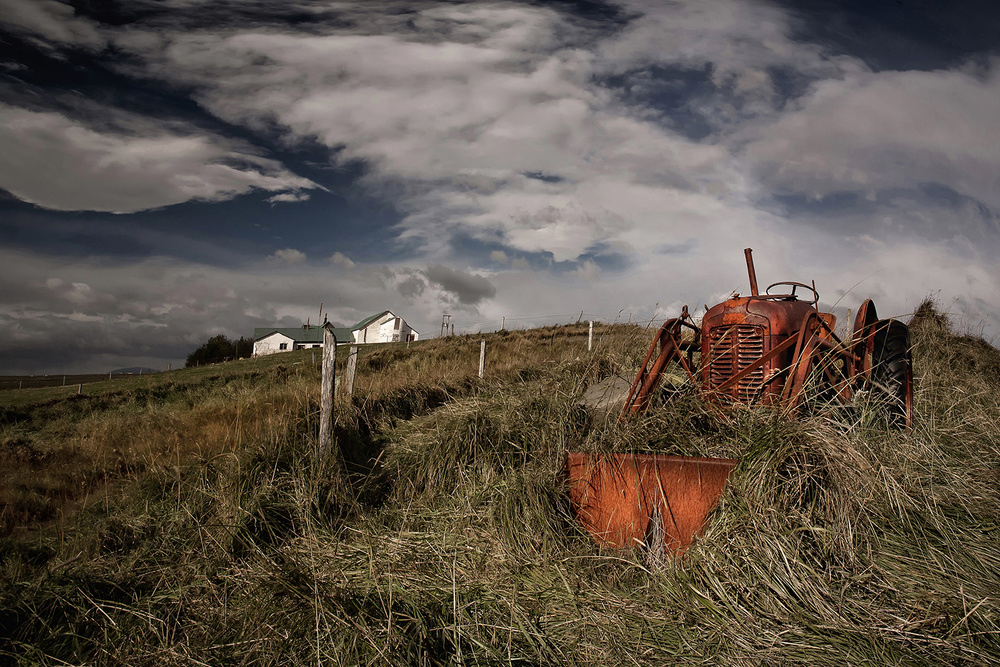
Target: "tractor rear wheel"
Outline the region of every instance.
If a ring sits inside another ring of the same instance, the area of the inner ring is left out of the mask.
[[[893,320],[881,320],[873,327],[874,343],[871,362],[872,363],[871,384],[873,392],[884,404],[890,425],[901,428],[908,428],[912,427],[913,399],[912,363],[909,331],[906,325],[901,322]]]

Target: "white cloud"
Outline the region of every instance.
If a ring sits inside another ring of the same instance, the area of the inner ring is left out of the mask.
[[[0,104],[0,186],[21,200],[54,210],[87,210],[127,213],[194,200],[213,201],[226,200],[255,188],[270,191],[294,191],[318,186],[285,170],[279,163],[256,155],[249,146],[213,137],[186,126],[166,128],[152,120],[108,109],[96,108],[114,121],[112,126],[95,129],[59,113],[36,111]]]
[[[888,188],[913,188],[925,182],[940,183],[996,208],[1000,206],[1000,111],[1000,79],[996,60],[988,77],[974,77],[961,71],[903,72],[858,75],[821,83],[791,112],[755,131],[745,153],[747,164],[764,190],[783,189],[819,196],[842,190],[876,191]]]
[[[574,272],[575,276],[579,279],[591,283],[596,282],[599,280],[601,272],[596,263],[591,259],[586,260],[577,267]]]
[[[288,263],[300,263],[306,261],[306,255],[300,251],[292,248],[288,248],[284,249],[280,249],[267,259]]]
[[[305,192],[286,192],[268,198],[266,201],[273,204],[282,202],[289,203],[307,201],[310,199],[310,195]]]
[[[823,274],[817,279],[826,285],[824,299],[828,304],[841,298],[840,306],[856,310],[864,298],[872,298],[876,303],[880,317],[900,316],[906,321],[923,299],[933,295],[944,309],[951,309],[959,328],[981,323],[986,336],[995,338],[1000,330],[1000,306],[996,293],[996,285],[1000,283],[1000,269],[990,251],[983,251],[961,240],[932,243],[900,241],[889,248],[873,250],[835,270]],[[838,290],[851,290],[840,298]]]
[[[383,182],[404,183],[399,207],[408,214],[402,225],[405,237],[422,241],[429,256],[443,255],[453,234],[501,234],[506,245],[519,250],[552,252],[558,259],[573,259],[593,245],[612,242],[632,225],[629,205],[591,209],[586,194],[596,186],[657,189],[668,196],[673,191],[725,193],[738,180],[730,171],[728,154],[722,147],[698,144],[634,115],[593,82],[593,55],[578,46],[593,37],[557,12],[543,8],[499,3],[425,9],[412,15],[412,25],[398,26],[398,33],[367,34],[365,22],[325,35],[300,35],[269,30],[171,35],[167,62],[150,61],[160,75],[197,86],[202,104],[224,119],[252,127],[275,120],[289,130],[290,139],[313,136],[329,147],[341,147],[340,159],[358,158],[372,166],[367,183],[375,191]],[[553,174],[548,182],[523,176],[532,173]]]
[[[718,246],[635,266],[624,272],[598,271],[596,264],[583,262],[578,270],[557,275],[523,266],[516,270],[480,275],[433,265],[426,268],[357,264],[350,272],[303,262],[263,261],[255,265],[229,269],[153,257],[128,266],[128,281],[122,281],[122,268],[97,259],[71,260],[0,250],[0,262],[8,269],[0,278],[0,341],[0,370],[29,372],[72,371],[50,355],[53,348],[79,360],[77,369],[100,372],[138,360],[155,367],[174,366],[211,335],[249,336],[257,326],[293,326],[318,318],[318,305],[323,302],[332,321],[353,322],[390,307],[426,336],[437,333],[442,312],[452,313],[456,331],[499,328],[503,316],[509,327],[575,320],[583,310],[587,319],[648,321],[676,315],[686,303],[694,312],[723,298],[729,290],[747,291],[742,247],[754,244],[758,278],[763,285],[782,279],[816,281],[825,305],[842,298],[840,308],[855,308],[866,296],[874,299],[882,316],[907,315],[927,294],[936,293],[943,306],[970,313],[985,314],[982,321],[988,334],[998,331],[996,284],[1000,283],[1000,271],[989,255],[967,244],[944,242],[936,244],[907,243],[862,253],[838,266],[803,268],[793,261],[798,246],[768,236],[760,245],[749,234]]]
[[[89,19],[77,17],[71,5],[53,0],[4,0],[0,13],[0,23],[19,31],[29,33],[44,42],[74,45],[94,49],[103,47],[106,41],[97,24]]]
[[[399,3],[407,12],[387,11],[383,3],[333,3],[310,8],[319,17],[336,16],[328,28],[318,18],[307,33],[259,27],[194,32],[172,28],[144,31],[139,25],[116,33],[115,44],[135,57],[135,72],[190,89],[207,112],[251,130],[283,128],[290,146],[307,137],[329,147],[338,159],[365,163],[367,195],[385,196],[404,214],[403,239],[423,241],[423,255],[406,265],[369,265],[335,252],[326,263],[309,263],[304,253],[288,247],[246,269],[223,269],[151,259],[128,269],[135,280],[123,286],[116,269],[37,258],[10,265],[10,275],[31,277],[27,295],[8,278],[8,297],[0,297],[0,331],[17,341],[72,318],[87,326],[92,351],[106,343],[140,345],[143,337],[127,333],[170,327],[154,339],[176,349],[202,343],[206,333],[223,325],[231,335],[248,335],[254,325],[304,322],[323,301],[334,321],[353,322],[387,307],[396,308],[424,334],[437,332],[442,312],[454,313],[457,325],[584,312],[605,320],[673,316],[686,302],[694,310],[747,287],[741,249],[752,245],[761,282],[816,279],[826,303],[863,280],[840,304],[849,308],[872,296],[884,315],[905,313],[930,291],[982,312],[1000,312],[996,261],[987,248],[966,241],[977,214],[972,203],[944,220],[917,199],[879,193],[935,182],[995,208],[998,195],[997,79],[994,70],[869,73],[860,62],[790,38],[790,14],[771,3],[722,0],[662,3],[622,0],[628,23],[613,35],[591,32],[579,21],[536,3]],[[61,115],[0,106],[0,183],[18,196],[51,208],[129,211],[194,199],[219,200],[256,188],[268,190],[271,203],[303,200],[314,184],[257,155],[249,146],[120,114],[107,127],[87,126]],[[600,84],[601,75],[631,73],[653,65],[707,72],[718,89],[697,110],[711,119],[712,134],[700,141],[680,136],[653,109],[626,103]],[[786,219],[757,207],[777,189],[820,196],[844,190],[868,190],[872,208],[836,216]],[[497,272],[452,269],[458,237],[482,244],[481,256],[510,269]],[[786,100],[771,76],[780,67],[811,86],[800,100]],[[602,268],[601,252],[625,256],[624,267]],[[539,256],[562,262],[557,271],[537,269]],[[43,184],[29,175],[54,172]]]
[[[337,251],[328,259],[332,264],[341,266],[349,270],[355,266],[355,262],[341,252]]]
[[[27,372],[105,372],[142,358],[144,364],[164,369],[169,362],[175,366],[210,336],[221,332],[230,337],[252,336],[254,326],[295,326],[309,319],[316,323],[319,304],[325,302],[331,321],[355,322],[384,308],[398,310],[411,322],[430,322],[426,312],[414,308],[395,288],[401,273],[382,266],[359,266],[355,271],[345,272],[299,262],[277,263],[267,260],[243,268],[229,269],[154,257],[128,265],[128,280],[122,280],[124,268],[98,259],[71,259],[31,254],[0,248],[0,262],[8,269],[0,277],[0,341],[0,370]],[[427,301],[426,308],[439,312],[435,301]],[[61,351],[57,358],[52,355],[53,348]]]
[[[689,2],[662,2],[655,0],[619,0],[618,4],[633,17],[627,26],[610,39],[601,43],[597,49],[601,68],[613,72],[622,72],[651,65],[670,65],[688,69],[710,71],[713,83],[721,87],[730,87],[744,102],[744,109],[718,108],[714,112],[731,114],[730,121],[742,116],[773,112],[776,92],[769,70],[775,67],[788,67],[800,75],[811,77],[839,77],[844,71],[858,71],[866,69],[860,61],[844,56],[830,56],[818,45],[792,39],[790,15],[786,10],[767,2],[748,2],[740,0],[697,0]]]
[[[264,260],[242,268],[222,268],[152,256],[128,266],[128,281],[122,281],[123,268],[95,258],[69,260],[0,248],[0,263],[9,269],[0,276],[0,342],[0,371],[44,372],[76,370],[102,372],[143,359],[143,364],[161,368],[177,364],[210,336],[221,332],[230,337],[251,336],[255,327],[296,325],[319,321],[318,308],[322,302],[331,321],[352,323],[390,307],[425,335],[435,331],[442,311],[461,313],[466,322],[476,315],[476,304],[487,302],[495,290],[484,276],[439,266],[419,267],[356,264],[353,271],[299,261],[304,255],[290,248],[275,254],[291,261]],[[421,286],[403,295],[402,284],[417,277]],[[62,350],[66,356],[52,357],[52,349]],[[76,360],[76,367],[70,369],[68,357]]]
[[[988,202],[997,189],[988,120],[997,116],[995,82],[957,73],[870,73],[858,59],[831,56],[819,46],[792,39],[790,14],[773,4],[721,0],[669,3],[622,1],[628,24],[610,37],[597,35],[556,11],[536,6],[497,3],[454,6],[416,4],[405,20],[358,6],[341,6],[342,27],[305,35],[267,29],[167,35],[166,61],[157,49],[138,49],[161,76],[195,86],[205,107],[226,120],[255,127],[275,121],[287,129],[290,143],[307,136],[369,165],[368,187],[375,193],[383,183],[404,212],[403,239],[422,241],[425,258],[435,262],[449,257],[455,234],[505,246],[504,259],[522,252],[548,254],[556,261],[575,261],[601,248],[612,248],[631,262],[622,274],[601,270],[600,280],[588,284],[607,310],[624,292],[642,301],[702,300],[729,287],[744,290],[740,250],[757,245],[761,274],[795,278],[807,262],[822,275],[834,275],[843,265],[882,261],[876,248],[850,246],[832,229],[796,224],[758,209],[756,199],[776,187],[822,194],[864,181],[891,188],[931,179]],[[643,107],[629,107],[595,82],[601,74],[629,72],[654,65],[710,72],[719,94],[703,110],[721,131],[697,142],[673,132]],[[785,101],[771,76],[779,67],[812,84],[803,100]],[[440,299],[433,285],[405,272],[394,277],[414,299]],[[505,274],[495,275],[496,301],[481,308],[503,307]],[[669,268],[654,250],[682,242],[686,252],[669,255]],[[599,264],[583,262],[570,275],[594,279]],[[881,203],[880,215],[890,218],[903,212],[900,202]],[[510,268],[537,281],[524,259],[515,259]],[[556,279],[551,294],[570,287]]]

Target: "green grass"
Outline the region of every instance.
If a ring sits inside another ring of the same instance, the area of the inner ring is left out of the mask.
[[[863,402],[794,422],[766,410],[713,411],[687,390],[628,424],[609,423],[579,405],[584,388],[610,374],[633,372],[653,332],[635,327],[609,327],[588,354],[585,325],[489,335],[486,380],[476,379],[480,336],[363,348],[354,398],[338,400],[335,464],[315,457],[319,374],[308,352],[182,371],[78,398],[49,395],[34,402],[1,394],[4,456],[21,472],[5,481],[7,534],[0,544],[0,657],[13,664],[166,664],[661,665],[675,662],[737,665],[1000,664],[1000,352],[974,337],[955,334],[946,320],[932,311],[913,326],[917,417],[912,433],[887,429],[877,405]],[[664,563],[642,549],[617,551],[597,547],[572,519],[560,470],[568,450],[682,453],[741,458],[703,536],[681,561]],[[50,512],[8,511],[31,497]]]

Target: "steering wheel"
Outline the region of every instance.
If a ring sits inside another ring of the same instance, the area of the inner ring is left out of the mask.
[[[799,282],[783,281],[771,284],[766,288],[764,297],[771,299],[796,299],[796,288],[800,287],[813,292],[813,303],[818,303],[819,295],[814,286],[809,285]],[[771,294],[770,290],[778,286],[785,286],[791,288],[791,292],[784,294]]]

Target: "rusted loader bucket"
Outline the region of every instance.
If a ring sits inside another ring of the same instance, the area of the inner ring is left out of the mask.
[[[716,503],[737,460],[643,454],[591,454],[571,452],[566,459],[570,486],[569,495],[576,517],[597,542],[621,548],[641,544],[656,545],[662,540],[665,555],[682,555],[705,525],[709,513]]]

